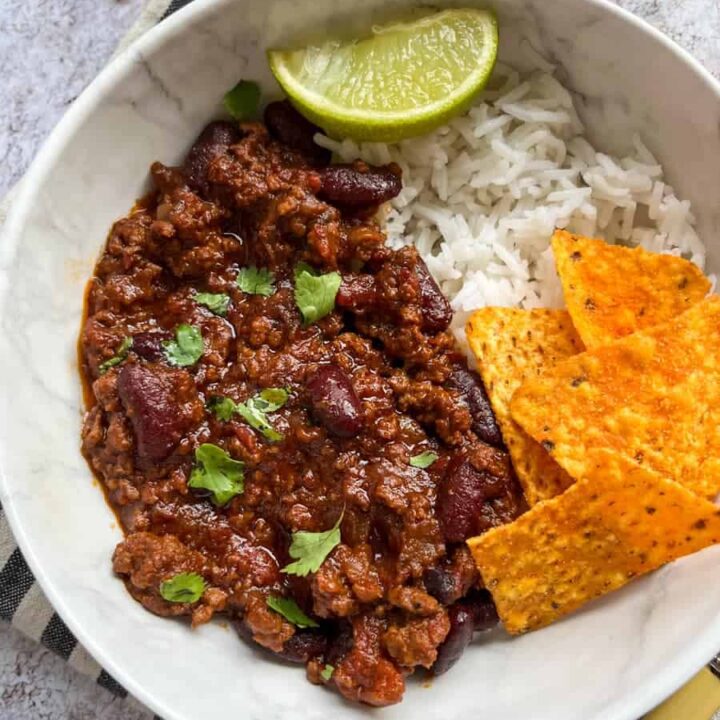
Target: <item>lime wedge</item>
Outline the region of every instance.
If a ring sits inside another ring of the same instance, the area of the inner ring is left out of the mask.
[[[430,131],[469,107],[475,94],[484,87],[495,65],[498,43],[497,21],[491,11],[471,9],[449,9],[411,22],[373,28],[370,37],[349,41],[327,41],[322,44],[294,50],[270,50],[268,55],[272,73],[300,112],[333,136],[365,140],[394,141]]]

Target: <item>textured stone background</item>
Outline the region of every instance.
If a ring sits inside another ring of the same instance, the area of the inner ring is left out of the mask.
[[[0,0],[0,196],[18,180],[32,159],[38,147],[68,106],[90,81],[112,53],[115,44],[140,13],[142,0]],[[77,674],[52,654],[0,623],[0,719],[10,720],[145,720],[150,717],[146,711],[130,708],[88,679]],[[720,2],[716,0],[620,0],[618,4],[644,18],[691,52],[720,78]]]
[[[0,0],[0,197],[21,177],[37,149],[69,105],[89,83],[112,52],[118,40],[137,17],[144,0],[20,0]]]

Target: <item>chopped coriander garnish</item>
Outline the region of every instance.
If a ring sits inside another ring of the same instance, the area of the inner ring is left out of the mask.
[[[121,342],[114,356],[113,356],[99,365],[98,370],[99,374],[101,375],[105,373],[111,368],[121,363],[126,359],[128,354],[132,347],[133,341],[132,337],[126,336]]]
[[[219,316],[224,317],[227,313],[230,302],[230,296],[224,293],[196,293],[194,297],[196,302],[207,307],[210,311]]]
[[[410,458],[409,464],[414,467],[424,469],[432,465],[439,457],[435,452],[430,451],[426,451]]]
[[[207,443],[200,445],[195,452],[195,459],[198,464],[192,471],[188,483],[189,487],[209,490],[212,494],[214,503],[219,506],[225,505],[234,497],[244,492],[244,462],[233,459],[221,448],[213,444]]]
[[[307,264],[300,262],[295,269],[295,300],[303,318],[304,324],[309,325],[324,317],[334,309],[336,296],[342,280],[341,276],[337,271],[324,274],[319,274]]]
[[[196,573],[181,573],[162,583],[159,589],[161,595],[166,601],[176,603],[193,603],[198,601],[202,596],[206,588],[206,584],[202,576]]]
[[[283,436],[272,427],[265,413],[261,408],[262,401],[256,396],[244,403],[236,404],[236,412],[252,427],[262,433],[264,437],[273,442],[282,440]]]
[[[265,268],[258,268],[254,266],[249,266],[240,269],[236,281],[239,288],[244,292],[250,294],[262,295],[267,297],[273,294],[275,290],[274,283],[274,274],[269,270]]]
[[[229,421],[233,414],[238,414],[252,427],[262,433],[268,440],[275,441],[282,440],[283,436],[273,428],[266,414],[278,410],[287,402],[288,392],[283,388],[265,388],[257,395],[243,403],[235,403],[231,398],[219,397],[212,398],[208,404],[209,409],[221,420]]]
[[[223,101],[225,108],[232,117],[237,120],[247,120],[253,118],[256,114],[260,98],[260,89],[257,83],[250,81],[241,80],[238,84],[225,94]]]
[[[344,514],[342,512],[336,523],[330,530],[322,532],[312,532],[300,531],[293,533],[289,553],[295,561],[283,568],[282,572],[303,577],[318,570],[328,555],[341,541],[340,525]]]
[[[207,408],[219,419],[226,422],[230,420],[236,411],[236,404],[232,399],[225,397],[212,397],[207,404]]]
[[[291,623],[302,629],[313,627],[319,627],[318,623],[304,613],[293,599],[274,596],[269,596],[266,601],[268,606],[273,610],[281,615]]]
[[[288,391],[284,388],[264,388],[259,394],[259,398],[256,399],[256,403],[263,412],[273,412],[284,406],[288,399],[289,395]]]
[[[204,346],[202,335],[199,328],[186,324],[181,324],[176,329],[176,336],[175,340],[170,340],[163,343],[165,354],[167,359],[170,364],[181,367],[189,366],[195,364],[203,354]]]
[[[330,680],[333,674],[335,669],[333,665],[329,664],[325,664],[324,668],[320,673],[321,678],[326,682]]]

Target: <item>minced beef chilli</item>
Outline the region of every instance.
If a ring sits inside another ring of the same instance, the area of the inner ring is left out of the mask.
[[[414,248],[390,250],[374,217],[379,205],[400,192],[402,174],[397,166],[330,165],[327,153],[311,141],[314,129],[284,102],[268,106],[264,124],[213,122],[205,128],[180,167],[152,166],[153,191],[113,227],[90,284],[81,343],[81,362],[90,400],[82,435],[84,454],[102,483],[127,535],[114,552],[113,566],[137,601],[159,616],[189,616],[194,626],[225,613],[240,634],[288,661],[305,663],[310,681],[334,685],[346,698],[380,706],[400,701],[406,676],[419,666],[443,673],[456,661],[476,630],[492,626],[497,618],[463,540],[518,516],[523,502],[483,387],[447,331],[452,311]]]

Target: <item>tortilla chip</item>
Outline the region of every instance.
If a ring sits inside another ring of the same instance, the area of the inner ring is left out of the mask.
[[[488,307],[476,311],[471,317],[466,328],[469,344],[477,360],[480,373],[529,506],[563,492],[573,481],[539,444],[520,428],[510,415],[510,401],[515,391],[524,381],[538,376],[545,370],[553,367],[556,363],[582,351],[583,346],[574,329],[568,313],[562,310],[528,310]]]
[[[567,307],[577,330],[587,348],[591,349],[638,331],[663,323],[680,314],[705,297],[710,289],[710,283],[697,266],[681,257],[651,253],[641,248],[627,248],[557,230],[553,236],[552,245]]]
[[[720,541],[720,510],[712,503],[698,497],[678,484],[612,453],[592,453],[592,464],[586,476],[557,498],[539,504],[510,524],[495,528],[467,541],[485,583],[492,594],[500,617],[508,633],[517,634],[545,626],[593,599],[625,585],[630,580],[677,558],[695,552]]]
[[[590,469],[588,454],[591,450],[608,449],[677,481],[699,495],[712,499],[720,492],[720,296],[711,296],[667,323],[613,342],[564,361],[541,377],[527,382],[514,395],[511,404],[512,417],[574,478],[585,477]]]

